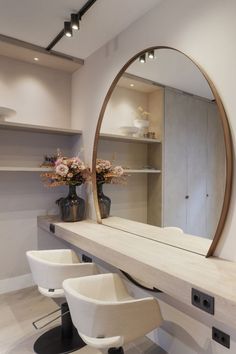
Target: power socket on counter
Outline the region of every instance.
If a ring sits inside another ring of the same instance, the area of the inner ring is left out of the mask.
[[[229,349],[230,347],[230,337],[229,335],[214,327],[212,327],[212,339],[223,346],[224,346]]]
[[[197,307],[205,312],[210,313],[208,314],[214,315],[214,297],[211,296],[200,291],[196,289],[192,288],[192,299],[191,297],[192,305],[196,307]]]

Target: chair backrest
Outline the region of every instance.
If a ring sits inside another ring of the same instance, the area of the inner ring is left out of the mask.
[[[177,227],[175,227],[169,226],[171,227],[164,227],[165,230],[171,231],[176,234],[183,234],[184,232],[181,228]]]
[[[150,297],[142,299],[135,299],[130,297],[120,277],[116,274],[100,274],[100,275],[77,279],[68,279],[63,282],[63,286],[72,317],[72,321],[80,334],[93,338],[102,338],[122,336],[124,343],[131,341],[148,333],[155,328],[161,326],[162,318],[158,302],[155,298]]]
[[[47,289],[61,289],[63,280],[70,278],[96,274],[97,272],[96,266],[92,263],[80,263],[79,259],[75,252],[69,249],[60,249],[58,250],[28,251],[27,256],[34,282],[40,287]]]

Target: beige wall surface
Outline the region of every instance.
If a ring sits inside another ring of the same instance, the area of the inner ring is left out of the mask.
[[[147,94],[126,88],[116,86],[116,87],[107,106],[102,125],[101,130],[102,133],[121,134],[120,127],[125,126],[134,126],[134,119],[138,116],[138,112],[137,108],[141,105],[143,109],[147,110],[148,98]]]
[[[5,106],[16,110],[16,115],[9,120],[17,122],[50,126],[55,127],[70,128],[71,98],[71,74],[56,70],[43,67],[37,64],[31,64],[1,56],[0,57],[0,106]]]
[[[30,283],[28,275],[30,271],[25,256],[25,251],[38,248],[37,235],[37,216],[49,213],[58,213],[58,208],[55,203],[58,198],[67,194],[67,188],[63,187],[52,189],[44,187],[40,178],[40,172],[0,172],[0,179],[0,293],[12,290],[16,287],[28,286]],[[70,119],[71,101],[71,75],[57,70],[46,68],[36,64],[31,64],[0,56],[0,106],[8,107],[16,110],[16,115],[8,120],[24,123],[57,127],[69,128],[71,123]],[[66,155],[70,155],[72,150],[76,147],[75,139],[67,136],[26,132],[0,129],[0,166],[14,166],[39,167],[43,160],[45,154],[55,154],[58,147]]]
[[[168,46],[179,49],[189,56],[206,71],[218,90],[229,118],[234,141],[234,129],[236,129],[236,122],[234,118],[236,109],[236,102],[234,96],[233,80],[236,73],[233,57],[236,51],[236,45],[234,45],[234,34],[236,27],[233,14],[236,9],[236,1],[230,0],[226,3],[219,0],[180,0],[176,2],[165,0],[158,6],[132,25],[104,47],[88,58],[85,65],[73,75],[72,86],[72,126],[76,128],[81,127],[84,132],[83,138],[86,146],[86,158],[89,163],[92,158],[93,144],[96,126],[102,105],[107,92],[114,78],[129,59],[143,49],[153,46]],[[236,260],[234,229],[236,225],[236,214],[233,214],[235,190],[233,190],[233,196],[229,214],[221,242],[217,250],[217,254],[226,259]],[[93,202],[90,207],[93,208]]]
[[[218,90],[229,118],[232,131],[233,141],[235,143],[236,119],[236,105],[234,85],[236,77],[235,61],[236,47],[235,40],[236,24],[235,20],[236,4],[234,0],[223,1],[219,0],[165,0],[153,10],[137,21],[114,39],[87,59],[84,67],[73,75],[72,92],[72,127],[77,128],[82,128],[84,132],[83,138],[86,149],[86,156],[87,162],[91,162],[96,125],[105,96],[114,78],[129,59],[143,49],[154,46],[169,46],[180,50],[189,56],[206,71]],[[154,336],[170,354],[220,354],[236,352],[236,330],[223,325],[217,324],[219,328],[231,334],[231,349],[229,350],[219,345],[211,340],[211,326],[214,321],[209,324],[203,314],[199,314],[198,322],[181,314],[182,308],[176,304],[175,309],[171,307],[168,311],[169,320],[175,324],[165,331]],[[236,260],[236,245],[235,230],[236,226],[235,195],[235,188],[233,188],[232,202],[222,239],[217,249],[217,255],[230,260]],[[91,194],[90,214],[94,215],[92,196]],[[78,122],[79,117],[83,122]],[[207,326],[200,323],[205,322]],[[166,310],[162,305],[162,310]]]

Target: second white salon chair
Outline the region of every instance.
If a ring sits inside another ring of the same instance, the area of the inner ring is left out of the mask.
[[[107,349],[110,354],[115,353],[123,354],[123,345],[145,335],[154,329],[160,326],[162,322],[162,317],[157,299],[150,297],[139,299],[130,296],[122,280],[118,274],[112,274],[101,274],[89,277],[69,279],[65,280],[63,284],[73,323],[77,329],[82,339],[89,345],[98,349]]]
[[[99,273],[94,263],[81,263],[75,252],[69,249],[58,249],[54,250],[30,251],[26,253],[34,281],[38,286],[38,290],[45,296],[59,300],[61,307],[61,317],[62,321],[61,325],[51,329],[38,338],[34,345],[34,352],[40,354],[56,354],[69,353],[84,346],[85,344],[79,336],[72,323],[68,306],[65,300],[65,296],[62,283],[65,279],[75,277],[83,277]],[[47,315],[40,319],[38,321],[43,319],[49,315]]]
[[[172,226],[171,226],[164,227],[165,230],[170,231],[174,234],[177,235],[179,234],[180,235],[184,233],[184,232],[181,228]]]

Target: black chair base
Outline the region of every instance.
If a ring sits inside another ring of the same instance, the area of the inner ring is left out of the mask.
[[[68,338],[63,337],[61,325],[48,331],[39,337],[36,341],[34,345],[34,352],[38,354],[63,354],[70,353],[76,350],[80,349],[86,345],[82,340],[75,328],[72,336]]]
[[[122,347],[118,347],[120,348],[111,348],[108,350],[108,354],[124,354],[124,351]]]
[[[73,325],[69,311],[68,305],[69,304],[65,303],[61,305],[62,323],[61,325],[51,329],[43,334],[38,338],[34,344],[34,352],[37,354],[63,354],[70,353],[76,350],[80,349],[86,345],[81,338],[78,333],[76,329]]]

